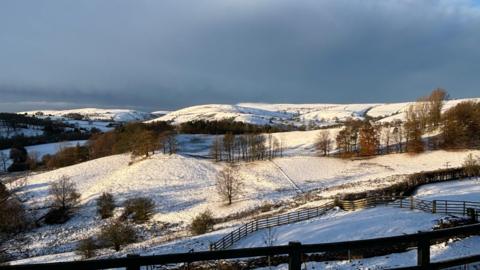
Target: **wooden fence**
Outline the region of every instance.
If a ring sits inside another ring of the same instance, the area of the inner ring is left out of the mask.
[[[461,266],[472,263],[480,263],[480,254],[432,263],[430,259],[430,244],[457,236],[466,236],[480,233],[480,224],[465,226],[391,237],[341,242],[331,243],[309,244],[303,245],[297,242],[292,242],[287,245],[279,246],[224,250],[145,256],[129,256],[121,258],[52,263],[8,266],[0,266],[0,270],[24,269],[39,270],[62,270],[95,269],[125,268],[129,270],[137,270],[146,266],[150,269],[166,269],[158,267],[169,265],[174,268],[184,266],[186,270],[191,262],[201,262],[208,267],[202,269],[217,269],[216,261],[221,260],[286,255],[288,256],[289,270],[299,270],[307,255],[328,252],[336,252],[349,253],[353,250],[363,252],[373,249],[382,249],[397,245],[406,245],[417,248],[417,265],[395,269],[442,269],[446,267]],[[214,261],[210,268],[206,265],[208,261]]]
[[[370,197],[362,199],[349,201],[347,200],[338,200],[337,205],[344,210],[351,211],[363,208],[372,207],[383,204],[394,207],[415,209],[431,213],[436,213],[468,216],[475,215],[477,218],[480,214],[480,202],[449,200],[425,200],[417,198],[413,196],[406,197],[400,196],[393,196],[391,197]]]
[[[435,200],[431,201],[419,199],[412,196],[408,197],[396,196],[388,197],[371,197],[355,200],[337,200],[334,202],[327,203],[317,207],[310,208],[306,208],[296,211],[271,217],[254,220],[247,223],[241,226],[210,245],[210,250],[218,250],[227,249],[240,240],[252,233],[262,229],[294,223],[305,220],[321,216],[327,211],[337,206],[346,211],[352,211],[369,207],[374,207],[378,205],[387,205],[395,207],[415,209],[431,213],[453,214],[467,216],[473,215],[476,220],[480,214],[480,202],[457,201],[445,200]]]
[[[333,201],[320,206],[311,208],[307,208],[292,212],[271,217],[263,218],[254,220],[247,223],[241,226],[210,245],[210,250],[220,250],[225,249],[230,247],[241,239],[256,231],[277,226],[289,224],[313,218],[322,215],[327,211],[331,209],[335,206]]]

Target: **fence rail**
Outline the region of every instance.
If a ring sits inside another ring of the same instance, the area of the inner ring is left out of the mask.
[[[230,247],[241,239],[256,231],[277,226],[289,224],[309,219],[323,215],[327,211],[331,209],[335,206],[333,202],[329,202],[317,207],[307,208],[292,212],[271,217],[264,218],[251,221],[241,226],[210,245],[210,250],[220,250],[225,249]]]
[[[440,240],[444,240],[459,235],[466,236],[480,233],[480,224],[464,226],[406,235],[343,242],[312,244],[303,245],[297,242],[292,242],[288,245],[279,246],[224,250],[184,253],[171,254],[151,256],[133,256],[121,258],[109,259],[37,264],[8,266],[0,266],[0,270],[22,269],[45,270],[107,269],[110,268],[125,268],[128,270],[138,270],[143,266],[152,266],[156,267],[161,265],[213,261],[231,259],[261,257],[283,255],[288,255],[289,270],[300,270],[306,254],[311,254],[327,252],[349,252],[353,250],[366,250],[387,248],[396,245],[408,245],[417,249],[417,266],[410,266],[402,269],[443,269],[441,268],[480,262],[480,254],[463,258],[459,258],[433,263],[430,262],[430,245]]]
[[[395,207],[414,209],[430,213],[453,214],[467,216],[474,216],[477,220],[480,213],[480,202],[445,200],[435,200],[431,201],[419,199],[412,196],[408,197],[398,196],[391,196],[387,197],[371,197],[355,200],[338,200],[335,202],[329,202],[317,207],[310,208],[306,208],[296,211],[280,215],[254,220],[247,223],[241,226],[210,245],[210,250],[218,250],[227,249],[243,238],[254,232],[267,228],[289,224],[321,216],[329,210],[337,206],[344,210],[351,211],[384,204]]]

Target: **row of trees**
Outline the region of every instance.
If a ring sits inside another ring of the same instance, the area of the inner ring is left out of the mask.
[[[324,130],[320,132],[316,143],[316,147],[319,155],[327,156],[333,149],[334,141],[335,141],[339,154],[344,157],[356,155],[363,156],[369,156],[383,153],[402,152],[406,150],[404,139],[405,139],[405,131],[404,126],[399,120],[392,123],[375,123],[369,120],[354,120],[352,119],[345,122],[345,126],[337,135],[334,140],[329,130]]]
[[[368,118],[362,121],[351,119],[347,120],[344,127],[335,138],[338,151],[341,156],[368,156],[385,153],[396,152],[411,152],[416,153],[424,151],[425,147],[425,143],[422,137],[425,133],[440,130],[444,139],[435,146],[447,148],[454,144],[451,140],[459,141],[458,133],[467,130],[461,134],[468,137],[476,129],[476,125],[472,125],[470,119],[478,119],[478,110],[473,109],[476,105],[468,103],[462,103],[442,115],[443,101],[448,98],[447,92],[442,89],[436,89],[427,96],[421,98],[406,109],[404,122],[397,120],[385,123],[376,123]],[[327,155],[332,149],[333,140],[327,131],[322,131],[317,140],[317,149],[321,155]],[[462,115],[470,115],[462,119]],[[472,145],[474,143],[471,142],[466,144]],[[470,137],[471,141],[475,140]],[[438,137],[434,140],[438,141]]]
[[[109,132],[95,134],[90,138],[85,146],[79,146],[62,148],[55,155],[45,155],[39,165],[51,169],[58,168],[75,164],[89,160],[116,154],[128,153],[132,153],[132,158],[141,157],[147,157],[160,149],[165,153],[172,154],[176,153],[178,145],[173,127],[163,122],[150,124],[136,123],[126,125]]]
[[[206,120],[200,120],[190,121],[182,123],[178,126],[178,130],[180,133],[193,134],[225,134],[229,133],[236,134],[267,133],[287,131],[297,130],[299,128],[289,125],[257,125],[241,122],[235,121],[232,119],[225,119],[223,120],[216,120],[212,121]]]
[[[269,159],[283,155],[283,149],[282,142],[271,134],[254,134],[236,135],[232,133],[226,133],[223,137],[219,136],[215,137],[211,147],[210,154],[215,161],[221,161],[234,162],[242,160],[243,161],[249,161]]]
[[[177,148],[177,143],[175,137],[174,127],[164,122],[156,122],[151,124],[137,123],[128,124],[112,131],[96,135],[91,138],[88,143],[89,153],[91,159],[117,154],[132,152],[132,156],[143,156],[147,157],[156,150],[161,149],[166,153],[172,154],[176,152]]]

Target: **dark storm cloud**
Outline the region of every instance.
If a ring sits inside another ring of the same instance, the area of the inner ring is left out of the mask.
[[[475,1],[469,1],[311,0],[210,0],[206,1],[156,0],[123,1],[119,0],[51,1],[5,0],[0,3],[0,110],[22,110],[41,107],[117,106],[150,109],[168,109],[200,103],[231,103],[243,101],[288,102],[376,102],[412,99],[438,86],[446,87],[455,97],[475,96],[480,79],[477,73],[480,67],[480,9]]]

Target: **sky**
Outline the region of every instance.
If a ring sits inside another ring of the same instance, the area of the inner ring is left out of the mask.
[[[444,88],[455,98],[480,96],[480,6],[478,1],[466,0],[200,0],[1,0],[0,5],[0,111],[14,111],[87,107],[126,108],[145,110],[170,110],[198,104],[252,102],[287,103],[340,103],[393,102],[413,100],[438,87]]]

